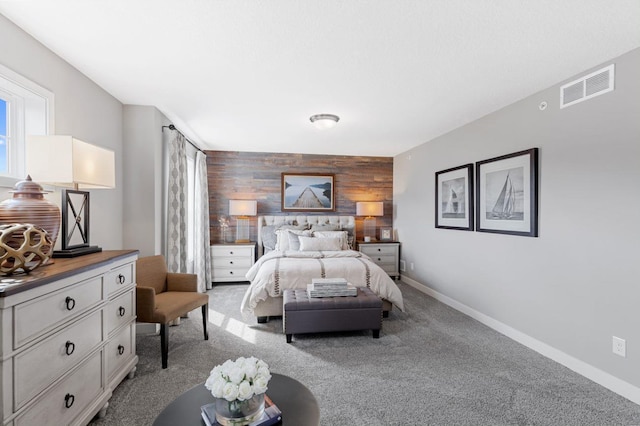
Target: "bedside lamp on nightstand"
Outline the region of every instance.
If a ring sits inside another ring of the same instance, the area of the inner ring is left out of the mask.
[[[376,241],[376,216],[383,216],[383,202],[356,202],[356,216],[367,216],[364,220],[364,237],[365,241]]]
[[[257,200],[229,200],[229,216],[236,216],[237,228],[236,238],[235,243],[250,243],[250,216],[256,216],[257,212]]]

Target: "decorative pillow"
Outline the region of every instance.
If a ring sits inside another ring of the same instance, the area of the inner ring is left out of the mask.
[[[337,251],[341,250],[342,244],[341,240],[338,238],[331,238],[327,237],[319,238],[304,236],[299,236],[300,246],[300,251]]]
[[[300,246],[299,235],[311,235],[309,231],[300,231],[306,234],[298,234],[289,230],[289,232],[286,232],[289,242],[289,250],[299,251],[300,250]]]
[[[289,233],[292,233],[296,235],[305,235],[310,236],[312,231],[308,230],[285,229],[279,228],[281,229],[276,230],[277,240],[275,249],[280,251],[284,251],[291,250],[289,243]]]
[[[311,230],[314,231],[339,231],[343,229],[339,225],[335,224],[326,223],[324,224],[315,224],[311,225]]]
[[[347,231],[314,231],[312,235],[319,238],[339,238],[341,247],[340,250],[349,250],[349,246],[348,233]]]
[[[261,240],[264,248],[270,250],[274,250],[276,245],[277,240],[276,229],[278,229],[278,225],[270,225],[261,227]]]

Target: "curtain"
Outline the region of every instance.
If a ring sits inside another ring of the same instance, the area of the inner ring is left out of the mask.
[[[186,143],[185,137],[179,132],[175,132],[176,136],[169,144],[169,149],[167,209],[167,244],[166,257],[169,272],[187,273],[187,201],[188,187]]]
[[[207,174],[206,155],[199,151],[196,153],[195,166],[195,216],[194,221],[195,227],[194,238],[194,272],[198,277],[198,288],[201,293],[211,288],[212,276],[210,253],[210,235],[208,183]]]

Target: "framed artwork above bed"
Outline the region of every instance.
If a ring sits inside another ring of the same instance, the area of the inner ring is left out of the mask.
[[[281,186],[281,208],[283,212],[312,212],[314,211],[327,212],[335,211],[334,182],[334,174],[298,173],[282,173]]]

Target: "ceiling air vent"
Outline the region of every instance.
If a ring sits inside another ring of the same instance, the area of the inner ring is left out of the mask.
[[[613,64],[561,86],[560,91],[560,107],[564,108],[614,90],[614,75],[615,65]]]

